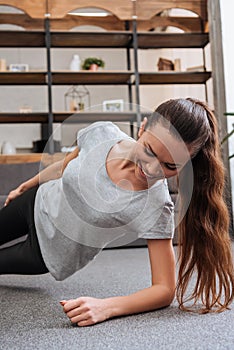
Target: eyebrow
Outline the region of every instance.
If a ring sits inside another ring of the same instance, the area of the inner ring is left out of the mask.
[[[182,165],[180,164],[166,162],[162,162],[165,164],[168,164],[170,166],[175,167],[179,167]],[[152,153],[157,157],[157,155],[152,149],[150,145],[151,144],[147,144],[147,145]]]

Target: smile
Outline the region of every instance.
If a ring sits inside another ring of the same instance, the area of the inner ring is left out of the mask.
[[[142,177],[151,179],[155,179],[157,177],[153,176],[152,176],[146,173],[144,169],[142,167],[140,163],[138,162],[137,166],[138,166],[139,171]]]

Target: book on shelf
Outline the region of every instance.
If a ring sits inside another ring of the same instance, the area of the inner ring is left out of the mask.
[[[198,66],[194,66],[188,67],[187,66],[186,71],[191,72],[195,71],[200,72],[204,72],[205,70],[205,69],[204,65],[200,65]]]

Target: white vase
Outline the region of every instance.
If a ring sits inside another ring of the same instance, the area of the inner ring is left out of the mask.
[[[2,143],[1,152],[3,154],[9,155],[12,154],[16,154],[16,149],[14,145],[10,142],[9,141],[5,141]]]
[[[81,61],[79,55],[75,54],[75,56],[74,54],[71,62],[70,65],[70,70],[73,71],[79,71],[81,67]]]

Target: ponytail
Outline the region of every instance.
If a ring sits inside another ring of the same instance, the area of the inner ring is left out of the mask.
[[[220,153],[220,149],[216,121],[214,116],[210,110],[200,101],[194,102],[205,109],[211,130],[210,134],[205,143],[192,160],[194,179],[194,186],[191,200],[187,211],[178,228],[179,232],[179,262],[180,264],[178,276],[177,297],[180,309],[190,311],[195,311],[194,307],[200,298],[204,306],[197,310],[201,313],[205,313],[213,311],[220,312],[228,308],[234,297],[234,277],[233,262],[231,254],[231,244],[229,234],[229,217],[228,210],[223,198],[225,175]],[[181,184],[181,194],[182,203],[186,201],[186,165],[180,178]],[[192,292],[188,295],[187,293],[189,281],[194,272],[196,275],[196,282]]]

